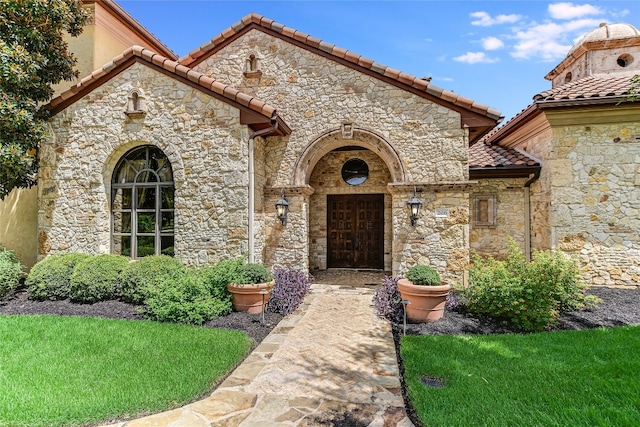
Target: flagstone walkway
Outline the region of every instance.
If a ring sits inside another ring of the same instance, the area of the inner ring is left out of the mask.
[[[283,319],[279,324],[238,368],[207,398],[174,410],[131,421],[114,424],[110,427],[131,427],[152,426],[156,427],[192,426],[196,427],[333,426],[409,427],[413,425],[405,413],[392,334],[388,323],[376,317],[372,307],[373,288],[314,284],[303,305],[294,313]]]

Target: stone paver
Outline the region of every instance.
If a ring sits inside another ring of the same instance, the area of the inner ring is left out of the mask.
[[[316,283],[300,308],[294,313],[284,318],[254,351],[209,397],[178,409],[131,421],[114,424],[108,427],[133,427],[150,426],[167,427],[190,426],[223,427],[284,426],[291,427],[324,426],[348,422],[375,427],[409,427],[414,426],[406,415],[401,389],[392,334],[388,323],[376,317],[371,306],[373,288],[369,286],[328,285]]]

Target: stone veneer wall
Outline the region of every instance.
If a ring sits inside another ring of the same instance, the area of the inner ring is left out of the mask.
[[[438,183],[468,181],[468,143],[465,130],[461,129],[459,113],[374,78],[258,30],[251,30],[194,67],[198,71],[211,76],[273,105],[291,128],[293,133],[287,138],[268,139],[264,160],[266,175],[265,184],[274,188],[293,185],[295,165],[305,147],[328,132],[338,129],[345,123],[351,123],[356,127],[370,130],[385,139],[402,161],[405,182]],[[403,231],[407,226],[406,202],[409,193],[393,197],[392,217],[393,225],[392,266],[395,274],[401,267],[434,257],[433,253],[440,251],[437,268],[446,269],[448,256],[455,248],[454,265],[465,264],[468,251],[468,232],[450,233],[446,240],[450,250],[442,251],[432,229],[421,229],[420,235]],[[308,196],[300,195],[299,203],[291,203],[290,224],[281,231],[277,223],[274,229],[266,223],[272,219],[271,208],[277,197],[265,198],[263,222],[255,228],[264,230],[265,252],[268,263],[308,265],[310,249],[299,243],[308,238],[313,223],[299,223],[309,214],[301,209],[310,209]],[[446,204],[458,203],[455,209],[468,214],[468,195],[464,191],[454,192]],[[251,54],[257,58],[260,77],[244,77],[245,62]],[[401,239],[411,236],[412,241],[423,241],[421,245],[397,240],[399,231]],[[466,218],[463,227],[469,227]]]
[[[78,251],[96,254],[110,252],[110,185],[113,169],[122,155],[135,146],[151,144],[161,148],[172,162],[176,191],[175,246],[176,256],[191,265],[204,265],[225,258],[238,256],[247,251],[247,190],[248,186],[247,163],[247,128],[239,124],[239,111],[234,108],[147,66],[137,63],[52,118],[50,123],[54,136],[40,151],[41,162],[39,192],[39,257],[54,253]],[[140,89],[145,93],[148,112],[144,118],[128,118],[124,113],[130,91],[135,88]]]
[[[393,193],[392,208],[393,230],[393,275],[403,275],[412,266],[418,264],[431,266],[438,270],[444,282],[456,286],[465,286],[468,281],[467,267],[469,260],[469,199],[468,188],[460,188],[456,186],[439,185],[418,187],[418,196],[424,204],[421,215],[414,227],[408,220],[408,212],[406,203],[413,195],[413,188],[390,186]]]
[[[385,194],[385,205],[384,214],[386,219],[391,218],[391,196],[387,191],[387,184],[392,180],[386,166],[376,154],[368,150],[356,150],[354,151],[342,151],[329,153],[316,165],[311,176],[310,183],[314,191],[310,198],[309,237],[310,241],[309,256],[311,269],[318,269],[323,270],[327,268],[327,195],[340,194]],[[346,161],[355,158],[363,160],[369,165],[369,178],[359,186],[351,186],[342,180],[341,171],[343,166]],[[386,220],[384,234],[384,271],[391,271],[391,238],[392,232],[391,221]]]
[[[595,285],[617,285],[640,286],[640,144],[637,139],[640,134],[640,122],[631,123],[578,125],[554,127],[555,158],[550,165],[553,174],[551,216],[554,227],[553,246],[577,256],[586,270],[588,282]]]
[[[524,252],[525,234],[525,195],[524,186],[528,178],[512,178],[510,179],[489,179],[479,180],[478,184],[474,186],[470,195],[470,210],[471,214],[470,231],[470,249],[479,254],[496,256],[500,257],[507,253],[509,238],[514,239]],[[496,226],[475,226],[474,195],[496,195]]]
[[[540,132],[521,138],[520,142],[516,147],[523,150],[537,158],[542,162],[542,167],[540,175],[531,185],[530,189],[531,217],[531,246],[532,250],[544,250],[552,248],[551,231],[552,227],[550,218],[551,202],[552,170],[550,166],[555,155],[552,148],[553,131],[545,120],[546,124]]]

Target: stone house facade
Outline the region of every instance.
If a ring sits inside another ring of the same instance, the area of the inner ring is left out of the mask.
[[[506,124],[483,139],[472,151],[518,150],[536,158],[541,165],[539,176],[529,185],[530,242],[533,249],[560,249],[577,257],[584,268],[588,282],[597,285],[639,286],[640,282],[640,159],[640,102],[627,102],[626,96],[632,76],[640,74],[640,31],[628,24],[603,24],[578,40],[565,59],[545,77],[553,83],[551,89],[534,96],[534,102]],[[481,186],[491,185],[482,181]]]
[[[190,265],[205,265],[246,254],[251,262],[264,262],[268,267],[289,266],[311,271],[340,268],[381,270],[398,276],[415,264],[431,264],[451,284],[465,284],[470,252],[504,255],[509,237],[517,241],[529,256],[534,249],[564,249],[579,256],[593,284],[636,285],[640,282],[639,196],[638,103],[624,102],[630,75],[638,72],[640,39],[637,34],[611,32],[579,41],[569,55],[548,77],[554,82],[551,90],[535,96],[534,103],[500,129],[494,129],[502,119],[497,110],[293,29],[253,13],[179,60],[151,35],[92,72],[50,102],[52,138],[39,149],[41,166],[37,194],[37,258],[60,252],[119,253],[135,258],[156,253],[172,254]],[[135,22],[111,0],[95,1],[142,35]],[[415,196],[422,202],[420,215],[412,219],[407,203]],[[275,204],[285,198],[288,204],[286,219],[277,217]],[[594,76],[591,58],[609,68]],[[626,64],[615,69],[612,55]]]

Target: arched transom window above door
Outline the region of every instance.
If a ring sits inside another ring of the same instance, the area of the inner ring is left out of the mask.
[[[130,150],[119,160],[113,173],[111,202],[112,234],[112,253],[137,258],[157,254],[174,255],[174,196],[175,190],[171,165],[165,154],[155,146],[141,146]]]

